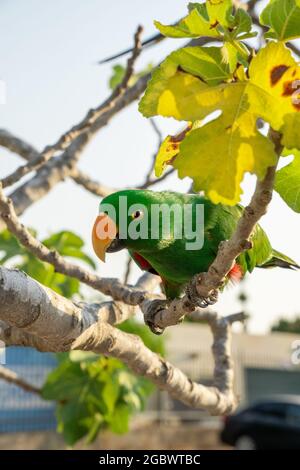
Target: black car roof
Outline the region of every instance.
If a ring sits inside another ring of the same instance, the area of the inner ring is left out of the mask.
[[[267,397],[257,400],[251,404],[252,406],[255,405],[255,406],[259,405],[272,403],[289,404],[299,405],[300,407],[300,395],[291,395],[285,394],[287,395],[276,395]]]

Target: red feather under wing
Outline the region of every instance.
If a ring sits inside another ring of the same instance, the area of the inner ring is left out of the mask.
[[[235,263],[229,272],[227,276],[229,277],[230,281],[237,283],[241,281],[244,275],[242,268],[239,264]]]
[[[148,261],[139,254],[135,252],[131,252],[131,255],[134,260],[139,267],[143,270],[153,274],[159,275],[157,272],[151,265]]]

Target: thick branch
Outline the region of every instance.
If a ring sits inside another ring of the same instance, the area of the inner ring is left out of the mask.
[[[90,315],[98,321],[103,321],[112,325],[115,325],[123,322],[136,314],[136,307],[127,305],[126,304],[114,301],[106,302],[88,304],[84,302],[82,302],[75,304],[79,309],[84,311],[86,315]],[[38,350],[53,348],[45,339],[42,340],[36,336],[16,327],[9,325],[3,321],[0,320],[0,340],[4,342],[7,346],[17,345],[22,346],[29,346]],[[157,278],[147,273],[140,277],[135,286],[137,289],[152,291],[157,285]],[[19,280],[21,280],[21,275],[19,275]]]
[[[139,337],[125,333],[113,327],[104,321],[88,306],[82,308],[41,285],[21,272],[0,267],[0,320],[11,326],[36,337],[40,350],[47,351],[89,350],[96,353],[109,355],[118,358],[128,365],[134,372],[148,378],[161,388],[165,389],[175,398],[195,408],[204,408],[213,414],[229,413],[237,405],[232,392],[232,365],[229,357],[230,337],[230,323],[236,319],[241,320],[240,315],[219,320],[215,317],[210,319],[214,336],[214,353],[218,361],[215,370],[215,386],[207,387],[196,383],[187,378],[183,372],[148,349],[143,343]]]

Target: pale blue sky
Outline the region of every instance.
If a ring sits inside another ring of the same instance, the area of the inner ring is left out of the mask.
[[[56,140],[59,135],[81,119],[89,107],[95,106],[108,95],[107,83],[112,69],[110,65],[97,66],[96,61],[131,45],[133,33],[138,23],[145,27],[144,38],[154,33],[153,18],[170,23],[185,13],[186,0],[142,1],[132,0],[107,2],[103,0],[0,0],[0,79],[5,80],[7,88],[7,104],[0,106],[1,126],[30,142],[40,149]],[[83,154],[79,166],[94,178],[108,185],[120,187],[139,183],[149,165],[156,146],[156,138],[147,120],[139,114],[136,102],[114,119],[108,127],[102,129]],[[22,219],[25,223],[38,229],[41,236],[63,229],[73,229],[87,241],[87,251],[92,252],[90,237],[91,226],[97,211],[98,199],[68,181],[58,185],[49,195],[26,211]],[[258,333],[267,331],[270,323],[281,314],[291,317],[300,310],[298,290],[300,285],[300,273],[284,271],[279,269],[266,271],[257,269],[248,279],[246,286],[249,296],[248,309],[252,315],[250,330]],[[269,213],[261,222],[271,238],[273,246],[300,261],[299,239],[300,231],[300,216],[293,213],[275,194]],[[180,46],[180,41],[168,40],[146,52],[138,62],[139,68],[150,62],[156,63],[174,48]],[[108,255],[106,265],[98,263],[98,271],[101,275],[122,276],[124,253]],[[222,295],[218,307],[221,313],[231,313],[239,310],[240,306],[236,299],[240,287],[231,287]],[[9,173],[19,165],[21,160],[12,154],[1,149],[0,156],[0,177]],[[175,176],[156,188],[160,189],[187,190],[190,182],[178,180]],[[157,119],[164,134],[178,129],[178,124],[170,120]],[[254,177],[247,177],[244,185],[245,191],[244,203],[249,200],[254,181]]]

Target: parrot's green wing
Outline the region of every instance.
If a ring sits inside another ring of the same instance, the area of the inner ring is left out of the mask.
[[[146,259],[138,253],[131,250],[128,251],[131,257],[135,262],[141,270],[148,272],[152,274],[159,275],[161,278],[165,293],[167,298],[174,298],[179,297],[182,291],[182,284],[173,282],[169,282],[168,280],[164,279],[162,275],[158,273]]]
[[[270,260],[269,260],[261,266],[257,266],[260,267],[264,268],[275,267],[279,267],[289,269],[300,269],[300,267],[294,260],[283,254],[273,249],[272,252],[272,256]]]

